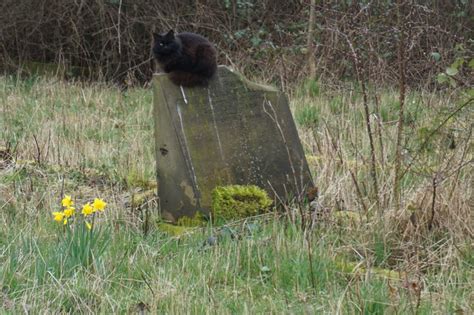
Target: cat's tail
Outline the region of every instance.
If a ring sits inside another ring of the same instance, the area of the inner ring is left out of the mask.
[[[211,78],[212,77],[205,76],[201,74],[192,73],[179,71],[174,71],[170,73],[169,74],[169,78],[174,84],[179,85],[186,87],[203,86],[207,86]]]

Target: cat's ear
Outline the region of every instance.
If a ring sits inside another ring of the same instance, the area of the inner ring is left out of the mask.
[[[174,39],[174,30],[172,29],[170,30],[169,31],[166,35],[165,35],[167,39]]]
[[[162,36],[160,34],[154,33],[153,34],[153,39],[156,41],[158,41],[162,39]]]

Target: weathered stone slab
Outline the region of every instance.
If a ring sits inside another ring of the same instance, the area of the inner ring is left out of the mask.
[[[161,212],[164,218],[174,221],[184,215],[193,216],[196,211],[209,212],[211,203],[211,192],[216,186],[235,184],[253,184],[263,188],[272,196],[280,200],[304,194],[305,188],[312,185],[312,180],[292,116],[288,106],[288,101],[285,95],[274,88],[253,83],[226,67],[220,66],[216,75],[208,87],[184,88],[174,85],[165,74],[155,74],[154,79],[154,108],[157,172]]]

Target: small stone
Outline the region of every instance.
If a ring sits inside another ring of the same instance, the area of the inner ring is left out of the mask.
[[[207,238],[203,245],[204,246],[213,246],[217,245],[218,241],[217,237],[213,236],[211,236]]]

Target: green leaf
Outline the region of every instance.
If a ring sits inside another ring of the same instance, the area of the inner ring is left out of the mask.
[[[461,43],[457,43],[459,44],[456,44],[454,48],[455,50],[456,51],[460,53],[464,53],[465,49],[463,44]]]
[[[471,98],[474,97],[474,88],[471,88],[466,91],[466,92],[469,98],[470,96]]]
[[[247,29],[243,29],[236,31],[234,34],[234,35],[236,39],[240,39],[246,36],[247,34]]]
[[[459,67],[463,65],[465,60],[464,59],[463,57],[458,57],[460,58],[456,58],[456,60],[452,63],[450,67],[457,69],[459,69]]]
[[[251,42],[254,47],[258,47],[262,42],[262,39],[258,38],[260,37],[255,36],[251,38]]]
[[[446,70],[446,74],[450,76],[454,76],[458,73],[458,69],[457,69],[453,67],[448,67]]]
[[[455,80],[451,77],[449,77],[449,83],[452,88],[458,87],[457,86],[457,84]]]
[[[437,52],[432,52],[431,55],[435,60],[435,61],[439,61],[441,59],[441,55]]]
[[[474,58],[470,60],[468,65],[470,69],[474,69]]]
[[[441,73],[439,74],[438,74],[437,78],[437,82],[441,84],[445,83],[446,81],[447,83],[448,77],[445,73]]]

